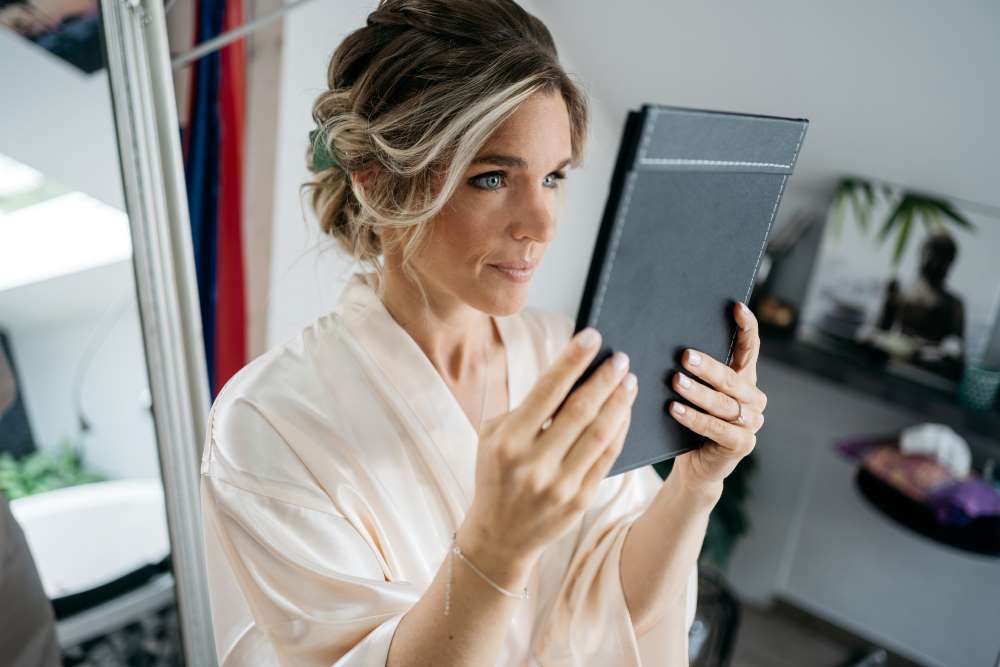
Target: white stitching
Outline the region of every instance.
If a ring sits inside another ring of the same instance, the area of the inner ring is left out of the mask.
[[[610,253],[608,269],[603,274],[594,312],[591,318],[591,322],[595,323],[599,317],[608,281],[610,277],[615,259],[622,231],[625,225],[625,221],[635,183],[637,179],[637,172],[632,171],[628,176],[629,180],[622,212],[615,230]]]
[[[781,168],[791,168],[792,164],[784,164],[760,162],[732,161],[712,160],[677,158],[645,158],[639,163],[645,165],[697,165],[720,166],[737,166],[758,167]]]
[[[786,173],[782,179],[780,187],[774,203],[768,225],[764,235],[765,241],[775,218],[778,205],[788,178]],[[762,241],[758,256],[753,273],[748,284],[744,300],[748,299],[752,288],[752,283],[758,268],[765,246],[763,239]],[[790,168],[795,163],[804,135],[806,124],[802,123],[800,134],[795,148],[793,152],[793,156],[788,166]]]
[[[612,271],[616,256],[619,241],[624,227],[637,174],[636,170],[630,170],[627,176],[628,184],[620,215],[616,218],[616,226],[607,268],[603,273],[594,309],[590,321],[595,324],[599,318],[608,281]],[[640,144],[639,155],[641,160],[643,159],[652,136],[653,132],[660,110],[652,106],[652,118],[645,130],[643,138]]]
[[[788,174],[784,174],[772,210],[768,225],[763,236],[760,248],[754,269],[750,276],[743,301],[745,303],[748,301],[756,275],[766,244],[766,240],[775,217],[778,205],[788,178]],[[795,164],[799,150],[800,149],[806,128],[806,123],[802,123],[799,137],[791,159],[789,164],[789,168]],[[727,356],[726,363],[728,364],[731,358],[737,332],[734,331],[731,338],[730,347]]]
[[[763,162],[712,160],[683,158],[660,158],[646,157],[646,150],[652,134],[651,132],[644,137],[639,157],[639,164],[644,165],[693,165],[716,166],[738,166],[779,168],[790,169],[794,164],[802,139],[801,134],[790,164],[767,163]],[[661,111],[660,107],[652,107],[653,114],[650,126],[654,126]]]
[[[643,138],[640,148],[639,157],[640,162],[646,161],[646,154],[649,142],[651,141],[652,133],[652,129],[655,125],[658,119],[661,110],[657,107],[652,107],[652,118],[645,135]]]

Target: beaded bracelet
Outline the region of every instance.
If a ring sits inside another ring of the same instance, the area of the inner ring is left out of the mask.
[[[498,585],[470,561],[462,552],[456,541],[457,533],[453,533],[450,549],[450,555],[458,556],[479,576],[497,591],[504,595],[512,598],[525,600],[529,598],[528,588],[525,587],[522,594],[513,593]],[[450,597],[451,585],[453,574],[453,559],[449,559],[449,572],[446,584],[445,599],[445,616],[449,615],[450,605]]]

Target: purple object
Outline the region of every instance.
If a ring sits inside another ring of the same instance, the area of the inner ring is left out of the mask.
[[[891,443],[895,443],[894,436],[881,435],[863,435],[840,441],[835,444],[835,448],[847,459],[860,461],[870,451],[880,446]]]
[[[969,479],[949,484],[928,494],[927,503],[933,510],[937,519],[942,522],[961,525],[981,516],[989,516],[1000,515],[1000,491],[978,478],[967,478]]]

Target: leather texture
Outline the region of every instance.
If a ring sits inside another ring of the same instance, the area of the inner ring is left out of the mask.
[[[602,350],[575,386],[581,384],[614,350],[625,350],[640,384],[625,445],[609,476],[664,460],[697,447],[703,439],[675,422],[664,410],[670,399],[680,399],[669,385],[682,351],[690,346],[728,363],[731,357],[736,330],[731,310],[736,300],[746,303],[788,178],[792,174],[809,121],[804,120],[644,104],[639,111],[629,111],[577,319],[576,332],[589,325],[597,328],[603,336]]]

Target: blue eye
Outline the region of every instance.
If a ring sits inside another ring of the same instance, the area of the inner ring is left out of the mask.
[[[559,188],[559,186],[557,181],[562,180],[566,178],[565,174],[561,172],[554,172],[549,176],[552,176],[554,180],[553,179],[552,185],[553,189]]]
[[[502,183],[505,175],[503,171],[494,171],[479,175],[470,179],[470,183],[479,189],[491,191],[500,189]],[[567,178],[563,172],[553,172],[545,177],[553,179],[549,183],[549,188],[556,189],[559,187],[557,181]]]
[[[498,189],[503,176],[503,172],[490,172],[474,177],[472,180],[473,183],[483,183],[488,182],[496,184],[497,187],[477,185],[475,186],[485,190],[494,190]]]

